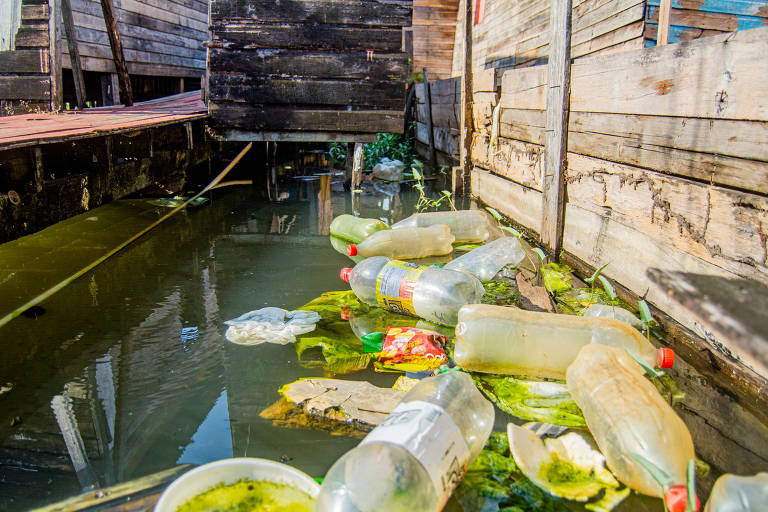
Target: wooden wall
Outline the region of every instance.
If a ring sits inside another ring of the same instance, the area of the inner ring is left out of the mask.
[[[427,67],[431,79],[444,79],[452,76],[452,72],[454,41],[459,4],[459,0],[413,0],[413,45],[414,49],[413,62],[413,68],[417,71]]]
[[[432,120],[437,161],[437,165],[447,165],[454,166],[459,157],[460,88],[462,83],[459,77],[434,81],[430,81],[430,88],[432,108]],[[417,83],[416,88],[416,137],[417,151],[423,155],[428,155],[429,133],[427,127],[427,108],[424,83]]]
[[[24,0],[18,2],[10,1],[20,8],[20,23],[10,23],[8,27],[16,26],[13,36],[13,49],[0,51],[0,116],[39,109],[50,110],[51,89],[50,66],[49,8],[47,0]]]
[[[118,23],[129,74],[174,77],[201,77],[205,68],[205,50],[201,44],[207,39],[208,21],[208,6],[205,0],[121,0],[115,3],[115,13]],[[71,0],[71,4],[81,60],[83,71],[116,72],[99,0]],[[71,68],[65,38],[61,43],[64,67]]]
[[[764,0],[701,0],[694,2],[683,0],[671,0],[669,42],[689,41],[698,38],[746,29],[757,28],[768,25],[768,3]],[[659,9],[660,0],[647,0],[645,39],[645,46],[655,46],[658,29]]]
[[[245,130],[266,137],[278,132],[303,133],[318,140],[354,140],[355,134],[374,134],[378,132],[401,132],[402,128],[409,55],[403,51],[403,28],[411,25],[412,5],[410,0],[391,1],[377,0],[290,0],[277,4],[244,0],[214,0],[210,3],[213,40],[209,43],[208,76],[209,107],[213,124],[224,130],[229,129]]]
[[[473,69],[487,69],[491,68],[508,69],[545,63],[550,41],[549,25],[551,0],[499,0],[486,2],[483,20],[473,27]],[[643,41],[645,0],[573,0],[573,23],[571,53],[573,58],[596,54],[643,48]],[[463,52],[464,27],[458,26],[456,33],[453,60],[453,77],[460,74],[460,65]]]

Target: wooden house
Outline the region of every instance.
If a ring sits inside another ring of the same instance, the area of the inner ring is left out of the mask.
[[[242,0],[212,0],[210,7],[212,40],[208,44],[207,95],[212,127],[220,137],[230,140],[284,140],[355,141],[372,140],[377,132],[397,132],[402,130],[406,80],[409,74],[409,54],[404,47],[404,28],[412,25],[412,0],[293,0],[276,3]]]
[[[82,103],[88,102],[92,105],[110,105],[120,103],[118,76],[121,59],[130,82],[134,100],[139,101],[200,88],[200,81],[205,65],[205,50],[202,46],[208,35],[208,6],[205,0],[121,0],[6,0],[0,3],[0,104],[3,114],[34,110],[54,110],[78,104],[77,88],[82,89]],[[114,24],[106,21],[103,4],[110,7]],[[121,51],[113,51],[112,32],[119,38]],[[76,60],[71,55],[73,49],[79,55]]]
[[[480,207],[491,206],[509,218],[523,232],[585,278],[600,268],[622,298],[633,304],[643,297],[666,332],[666,341],[679,355],[673,375],[688,397],[679,411],[694,436],[698,455],[716,469],[701,485],[706,489],[721,471],[747,474],[768,469],[768,341],[765,336],[768,271],[768,91],[764,85],[768,76],[768,3],[759,0],[686,2],[672,0],[660,24],[658,0],[573,0],[569,19],[565,1],[470,0],[472,14],[467,27],[463,2],[455,38],[453,78],[429,83],[429,97],[422,83],[417,89],[418,148],[428,158],[431,137],[439,164],[454,165],[456,189],[470,191]],[[431,110],[432,137],[427,127]]]

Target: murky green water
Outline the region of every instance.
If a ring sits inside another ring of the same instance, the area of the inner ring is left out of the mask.
[[[356,445],[358,440],[316,431],[282,429],[259,417],[259,412],[279,399],[278,387],[301,377],[322,376],[322,370],[300,367],[292,345],[237,346],[224,340],[225,320],[267,305],[295,309],[326,291],[349,288],[337,278],[339,269],[351,261],[331,248],[326,232],[332,216],[353,210],[349,195],[337,190],[328,201],[318,194],[318,182],[291,181],[297,185],[283,191],[281,203],[258,200],[246,186],[215,191],[209,204],[178,215],[46,301],[44,314],[36,318],[19,317],[0,329],[0,386],[5,390],[0,396],[0,510],[21,510],[74,495],[91,486],[111,485],[183,463],[200,464],[231,456],[253,456],[286,461],[313,476],[321,476],[342,453]],[[413,200],[406,184],[401,193],[364,195],[357,209],[365,216],[379,217],[391,223],[410,214]],[[367,370],[346,377],[390,386],[396,376]],[[85,214],[91,217],[109,213],[98,209]],[[40,287],[33,278],[26,285]]]

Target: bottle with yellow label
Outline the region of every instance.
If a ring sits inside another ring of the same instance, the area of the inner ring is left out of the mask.
[[[353,256],[359,255],[364,257],[381,256],[406,259],[419,258],[449,254],[453,251],[453,243],[455,238],[451,233],[450,228],[445,225],[439,224],[424,228],[406,228],[395,230],[386,230],[376,232],[358,244],[349,244],[348,249],[348,255]]]
[[[426,267],[391,259],[383,256],[376,256],[364,260],[352,268],[341,269],[340,278],[349,283],[354,293],[361,301],[374,306],[379,306],[394,312],[419,317],[439,324],[451,326],[456,325],[459,309],[466,304],[479,303],[485,291],[480,281],[473,276],[465,272]]]

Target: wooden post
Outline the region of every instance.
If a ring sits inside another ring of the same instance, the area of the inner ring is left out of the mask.
[[[453,192],[465,195],[470,194],[470,179],[472,168],[470,149],[472,140],[473,124],[472,108],[473,74],[472,64],[473,38],[472,32],[473,28],[472,0],[464,0],[464,53],[461,68],[461,99],[460,122],[460,159],[459,163],[460,179],[453,178],[453,186],[459,189]]]
[[[355,143],[353,161],[352,184],[353,194],[354,191],[359,189],[362,181],[362,173],[364,152],[363,151],[363,143]]]
[[[70,61],[74,81],[77,105],[80,110],[84,109],[86,105],[86,93],[82,69],[80,63],[80,58],[71,7],[70,0],[60,0],[61,4],[63,24],[67,38]]]
[[[133,105],[133,96],[131,84],[125,60],[118,26],[113,7],[112,0],[100,0],[112,52],[120,84],[120,88],[123,93],[125,106],[129,106]]]
[[[344,186],[345,190],[350,190],[352,187],[353,167],[354,143],[347,143],[346,148],[345,175]]]
[[[670,22],[671,0],[660,0],[658,28],[657,35],[657,46],[660,46],[668,44]]]
[[[49,42],[51,85],[51,111],[58,111],[62,109],[63,105],[62,78],[61,52],[59,45],[60,24],[59,21],[59,0],[49,0]]]
[[[42,151],[40,146],[36,146],[33,151],[35,163],[35,174],[34,172],[35,191],[38,193],[42,192],[44,185],[44,169],[42,155]]]
[[[551,33],[550,51],[548,62],[547,103],[545,141],[545,170],[543,184],[543,198],[541,239],[542,243],[557,256],[562,246],[565,215],[565,204],[566,200],[565,185],[570,88],[570,49],[572,0],[552,0],[550,21]]]
[[[411,113],[415,96],[415,90],[416,86],[415,82],[407,85],[408,90],[406,104],[404,114],[403,137],[406,137],[408,133],[410,123],[412,122],[412,118]]]
[[[437,163],[434,136],[432,111],[431,94],[428,77],[428,73],[427,68],[423,68],[423,72],[425,99],[427,114],[426,122],[428,133],[429,155],[429,162],[431,166],[435,167]]]

